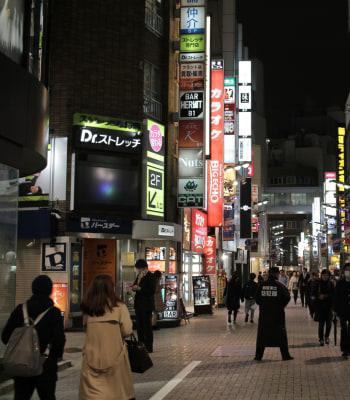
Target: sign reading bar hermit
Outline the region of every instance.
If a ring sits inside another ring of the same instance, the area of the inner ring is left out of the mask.
[[[180,92],[180,118],[203,118],[204,114],[204,91],[187,91],[185,92]]]

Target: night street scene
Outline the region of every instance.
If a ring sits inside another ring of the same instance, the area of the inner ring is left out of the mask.
[[[350,0],[289,2],[245,0],[0,0],[0,400],[215,400],[233,398],[239,400],[346,400],[350,394],[350,263]]]

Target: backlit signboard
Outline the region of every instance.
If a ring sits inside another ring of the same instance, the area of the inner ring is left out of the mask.
[[[204,6],[206,0],[181,0],[181,6]]]
[[[251,143],[251,139],[249,138],[239,138],[239,147],[238,152],[239,158],[239,162],[251,162],[251,156],[252,158],[251,151],[252,153]]]
[[[216,238],[214,237],[207,236],[205,242],[204,254],[205,254],[204,264],[204,268],[203,268],[205,276],[206,275],[211,275],[216,274]]]
[[[204,90],[204,63],[180,63],[180,90]]]
[[[164,219],[164,152],[165,147],[164,126],[156,122],[147,119],[146,132],[146,159],[147,161],[145,170],[146,176],[145,175],[146,187],[146,198],[144,199],[145,209],[144,213],[146,218],[148,217],[154,219]]]
[[[184,34],[180,36],[180,51],[183,52],[204,52],[205,48],[205,34]]]
[[[180,92],[180,118],[192,118],[196,119],[200,118],[202,119],[204,115],[204,91],[187,91],[185,92]]]
[[[338,127],[338,182],[345,183],[345,127]],[[345,220],[345,213],[344,209],[346,204],[345,199],[338,197],[339,207],[340,211],[339,212],[342,226]],[[343,193],[345,189],[344,186],[339,185],[338,190],[341,193]]]
[[[247,137],[251,136],[251,129],[252,131],[251,124],[251,112],[239,112],[239,127],[238,132],[239,136],[243,136]]]
[[[224,103],[235,103],[235,86],[225,86],[224,89]]]
[[[234,164],[235,162],[235,135],[224,135],[224,163],[227,164]]]
[[[200,208],[204,207],[204,178],[189,178],[187,179],[178,179],[178,207],[191,207]]]
[[[180,53],[179,60],[181,63],[194,62],[204,62],[205,60],[205,54],[206,53],[202,52],[194,53]]]
[[[205,242],[207,235],[207,215],[203,212],[193,208],[192,213],[192,218],[191,231],[192,235],[191,240],[191,247],[192,251],[197,252],[203,252],[205,246]]]
[[[223,60],[212,60],[211,81],[211,158],[208,162],[208,226],[214,227],[223,225],[223,163],[224,155],[223,151],[224,133],[224,123],[223,119],[224,107],[223,97],[224,93],[224,77]]]
[[[250,84],[252,83],[251,72],[251,61],[239,61],[239,76],[238,83],[241,84]]]
[[[239,90],[238,107],[241,110],[250,110],[252,107],[251,88],[251,86],[239,86]]]
[[[181,13],[180,34],[200,34],[204,33],[205,29],[205,7],[198,7],[193,6],[189,7],[181,7]]]
[[[191,177],[196,177],[194,178],[202,177],[204,172],[203,149],[201,148],[199,149],[179,149],[179,170],[178,168],[180,178]]]
[[[203,148],[203,120],[179,120],[179,148]]]

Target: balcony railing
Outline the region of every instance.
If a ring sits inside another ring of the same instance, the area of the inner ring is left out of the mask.
[[[163,18],[161,17],[157,14],[147,7],[146,6],[145,13],[145,24],[148,29],[158,36],[163,36],[164,27]]]
[[[159,102],[145,95],[144,94],[143,113],[157,120],[161,121],[162,119],[162,104]]]

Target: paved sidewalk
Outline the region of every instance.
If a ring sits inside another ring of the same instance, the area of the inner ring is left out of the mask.
[[[306,308],[302,308],[300,304],[289,304],[286,310],[287,329],[290,351],[295,360],[281,361],[279,348],[266,348],[263,361],[253,361],[254,357],[257,323],[244,323],[244,308],[242,304],[236,324],[227,324],[226,309],[215,309],[213,315],[199,316],[191,319],[186,326],[183,321],[180,327],[163,329],[155,331],[154,352],[151,356],[154,363],[153,368],[143,374],[133,374],[137,400],[187,400],[194,399],[207,400],[211,399],[264,400],[276,399],[281,400],[331,400],[350,399],[350,360],[342,359],[339,346],[330,345],[322,347],[318,346],[317,325],[309,316]],[[57,400],[73,400],[78,398],[79,375],[84,334],[80,332],[67,333],[67,344],[64,359],[71,361],[73,366],[59,373],[59,380],[57,384]],[[0,396],[0,399],[13,399],[13,393]],[[259,315],[257,310],[255,320]],[[333,343],[333,330],[331,336]]]

